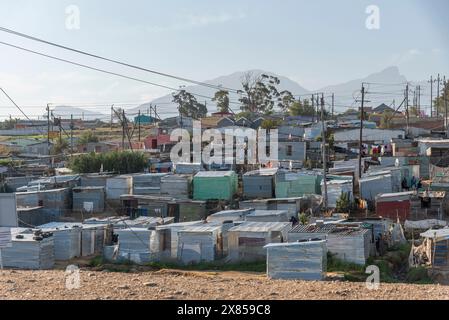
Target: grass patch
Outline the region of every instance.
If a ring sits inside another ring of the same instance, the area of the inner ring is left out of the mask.
[[[417,268],[410,268],[408,272],[406,277],[406,281],[410,283],[421,284],[430,284],[434,283],[430,277],[428,275],[427,269],[423,267],[419,267]]]
[[[266,272],[266,264],[265,260],[260,262],[247,262],[235,263],[213,262],[204,262],[193,264],[189,264],[185,265],[177,263],[165,262],[153,262],[146,265],[155,269],[175,269],[193,271],[229,271],[252,272]]]

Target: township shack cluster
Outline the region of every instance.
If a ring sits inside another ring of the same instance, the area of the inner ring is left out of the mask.
[[[267,262],[267,275],[271,278],[317,280],[326,278],[327,261],[330,256],[362,266],[371,257],[384,255],[386,249],[409,241],[413,243],[410,266],[424,266],[449,270],[448,217],[449,169],[442,160],[449,149],[449,140],[434,137],[406,139],[404,129],[376,129],[375,125],[364,128],[362,152],[358,160],[359,128],[330,126],[334,139],[332,152],[328,152],[323,166],[321,135],[321,125],[291,120],[280,127],[282,159],[254,165],[231,165],[217,166],[194,163],[149,162],[158,164],[159,172],[119,175],[115,173],[42,175],[30,171],[4,176],[0,201],[0,249],[2,266],[8,268],[31,269],[51,269],[57,261],[70,261],[75,258],[102,256],[111,262],[145,264],[153,262],[168,262],[182,264],[195,264],[203,262],[238,263],[245,262]],[[159,149],[158,130],[151,149]],[[229,125],[229,121],[221,120],[216,123]],[[158,157],[167,149],[165,144]]]

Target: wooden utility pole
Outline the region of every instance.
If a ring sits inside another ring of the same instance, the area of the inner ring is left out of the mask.
[[[139,109],[138,116],[138,140],[140,143],[141,139],[141,118],[140,120],[141,116],[141,112]]]
[[[335,100],[335,96],[332,92],[332,119],[334,116],[334,110]]]
[[[440,74],[438,74],[437,81],[437,101],[440,95],[440,83],[441,79],[440,78]],[[437,104],[436,109],[437,116],[439,116],[439,113],[438,106]]]
[[[315,122],[315,111],[316,113],[314,103],[315,99],[314,101],[314,96],[312,93],[311,101],[312,107],[314,111],[313,112],[313,118],[312,120],[314,120],[311,122]]]
[[[50,154],[50,108],[48,103],[46,108],[47,112],[47,142],[48,154]]]
[[[448,136],[448,114],[447,97],[447,91],[446,93],[447,85],[446,79],[444,76],[444,81],[443,96],[445,108],[445,131],[446,139]]]
[[[406,132],[408,136],[409,134],[409,84],[407,83],[405,92],[406,114]]]
[[[362,176],[362,161],[363,141],[363,125],[364,107],[365,93],[365,89],[364,84],[362,84],[361,95],[362,95],[360,115],[360,125],[359,144],[359,161],[358,165],[359,173],[359,178],[363,177]]]
[[[430,86],[431,90],[430,95],[430,117],[433,117],[433,84],[435,80],[434,81],[432,75],[430,78]]]
[[[321,112],[322,134],[322,145],[323,167],[323,172],[324,194],[324,204],[325,212],[327,212],[328,208],[328,203],[327,182],[327,156],[326,135],[326,127],[324,113],[324,94],[322,94],[321,101]]]
[[[71,114],[70,131],[70,139],[71,153],[71,157],[73,154],[73,131],[74,127],[73,118],[73,114]]]
[[[125,115],[125,110],[122,110],[122,149],[124,152],[125,148],[125,121],[126,123],[125,118],[126,120]]]

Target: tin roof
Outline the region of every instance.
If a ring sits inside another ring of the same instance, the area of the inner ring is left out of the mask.
[[[290,230],[290,233],[330,233],[333,229],[337,228],[335,224],[326,224],[322,225],[311,224],[307,225],[299,225]]]
[[[291,223],[287,222],[245,222],[241,224],[230,229],[229,228],[229,232],[233,231],[240,232],[261,232],[280,231],[284,229],[290,225],[291,227]]]

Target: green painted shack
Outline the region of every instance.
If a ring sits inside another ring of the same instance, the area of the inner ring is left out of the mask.
[[[194,196],[194,200],[225,200],[230,201],[237,192],[238,188],[238,177],[234,171],[203,171],[205,172],[200,172],[195,175],[193,180]]]

